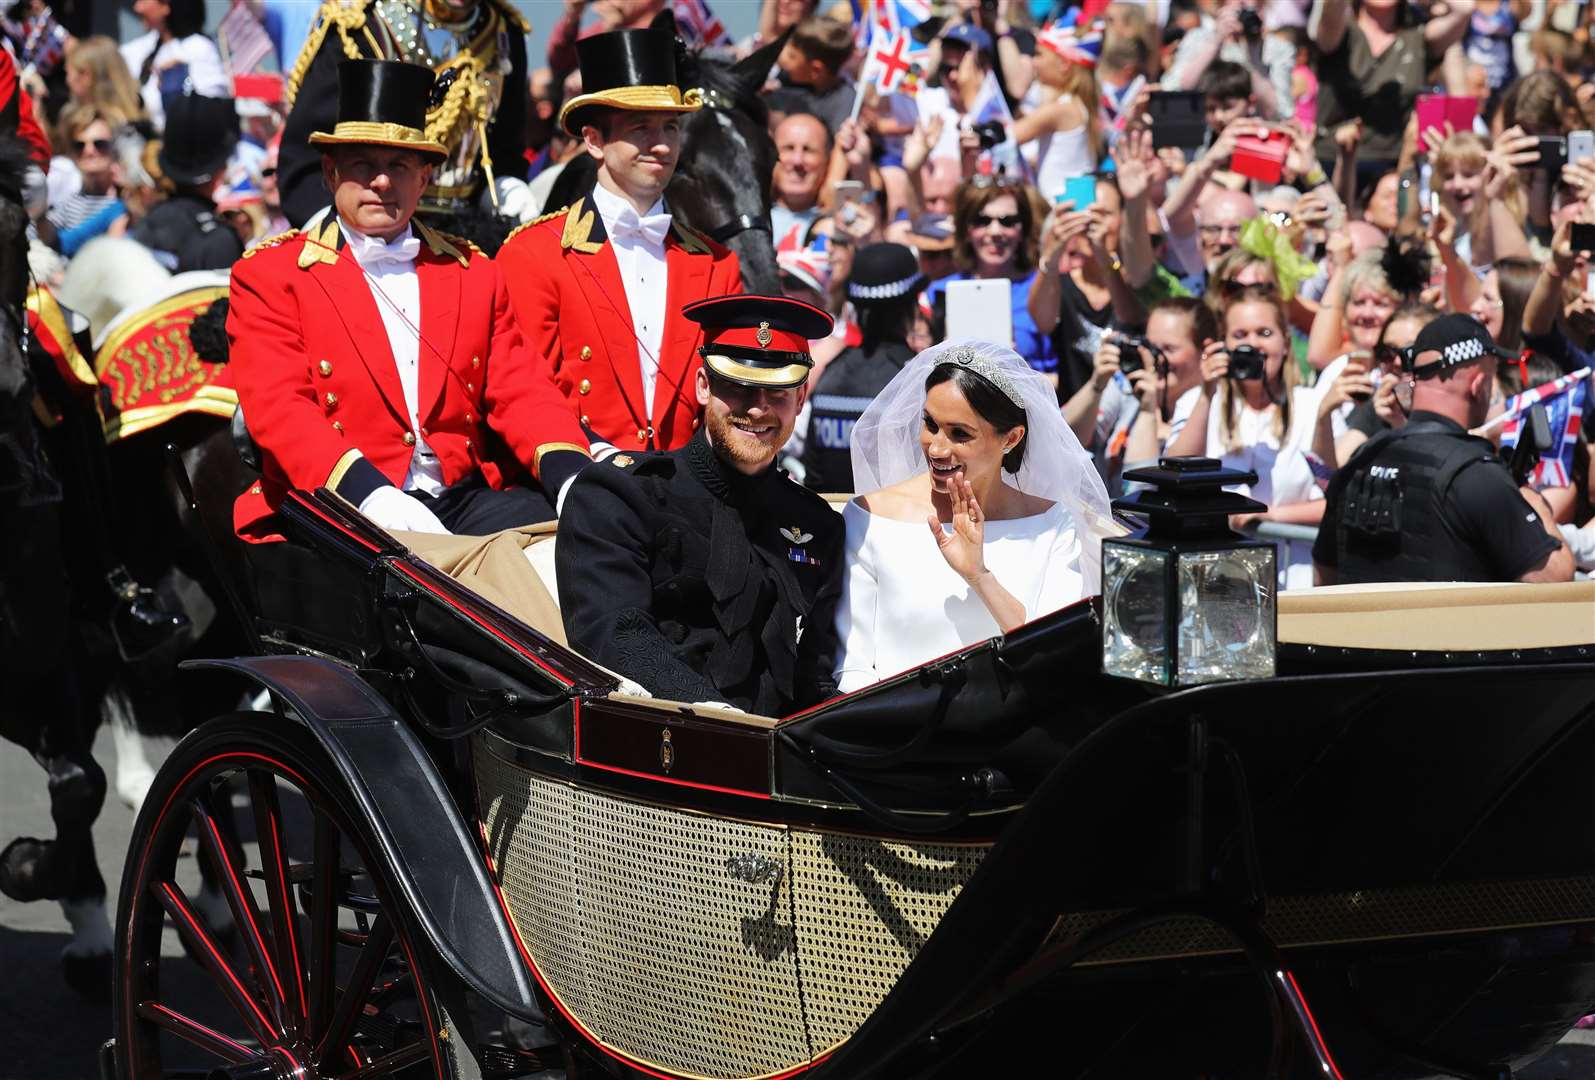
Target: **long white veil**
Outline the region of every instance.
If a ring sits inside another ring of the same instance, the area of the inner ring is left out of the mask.
[[[1010,348],[976,338],[939,343],[921,352],[900,371],[863,412],[851,433],[851,454],[855,491],[866,494],[901,482],[929,469],[919,443],[928,376],[937,365],[957,362],[987,377],[1005,392],[1016,392],[1026,414],[1027,444],[1018,473],[1002,473],[1002,480],[1020,491],[1059,503],[1074,521],[1082,546],[1082,573],[1087,596],[1100,592],[1100,540],[1123,531],[1112,520],[1107,491],[1092,459],[1063,418],[1053,386]]]

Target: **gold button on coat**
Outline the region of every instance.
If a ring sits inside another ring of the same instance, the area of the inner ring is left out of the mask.
[[[336,408],[338,400],[336,393],[328,392],[325,396],[325,404],[328,409]]]
[[[471,365],[474,369],[480,367],[480,358],[474,355],[471,360]]]
[[[333,369],[331,363],[326,360],[321,360],[318,365],[319,374],[325,377],[330,376]]]
[[[592,351],[590,347],[584,345],[581,348],[579,354],[580,359],[585,361],[591,359]]]
[[[579,419],[581,424],[585,426],[590,424],[589,417],[585,415],[581,415]]]
[[[404,445],[409,446],[414,446],[417,440],[413,432],[406,431],[402,438]]]
[[[343,426],[340,421],[334,421],[332,425],[334,430],[341,433],[343,430]]]
[[[639,441],[645,440],[647,437],[647,433],[645,429],[637,429],[636,436]]]
[[[582,379],[578,385],[578,390],[580,394],[585,395],[591,392],[591,382],[587,379]]]
[[[475,392],[474,384],[467,382],[466,387],[467,391],[471,393]]]

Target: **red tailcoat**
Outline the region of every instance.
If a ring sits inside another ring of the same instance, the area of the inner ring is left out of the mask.
[[[624,450],[670,450],[685,445],[700,423],[694,382],[701,360],[696,350],[703,342],[701,326],[682,317],[681,308],[700,299],[742,292],[738,258],[729,250],[675,223],[665,243],[667,275],[666,309],[651,416],[645,407],[637,340],[618,263],[590,196],[572,205],[515,230],[497,255],[519,321],[535,351],[544,358],[550,375],[590,431]]]
[[[249,431],[260,448],[264,479],[239,497],[234,524],[246,540],[272,539],[268,516],[288,489],[328,486],[356,503],[384,481],[402,486],[416,442],[400,379],[376,300],[334,219],[311,234],[290,233],[252,249],[234,267],[230,286],[229,363]],[[523,466],[550,489],[586,461],[588,445],[576,417],[524,344],[498,267],[468,243],[413,223],[423,245],[416,259],[421,311],[418,393],[419,433],[437,454],[447,486],[479,474],[494,488],[506,487]],[[493,454],[494,435],[509,454]]]

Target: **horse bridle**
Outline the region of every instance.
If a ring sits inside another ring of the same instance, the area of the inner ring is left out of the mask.
[[[714,229],[707,230],[707,235],[716,242],[724,244],[732,238],[748,231],[759,230],[773,236],[773,227],[768,217],[759,217],[749,214],[740,214]],[[696,90],[701,106],[725,112],[735,112],[736,104],[718,89],[701,87]]]

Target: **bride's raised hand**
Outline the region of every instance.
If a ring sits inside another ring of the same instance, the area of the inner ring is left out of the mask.
[[[944,531],[936,514],[929,515],[927,521],[941,553],[949,566],[965,580],[972,583],[986,572],[984,560],[984,517],[970,483],[962,477],[954,483],[951,491],[953,515],[951,531]]]

